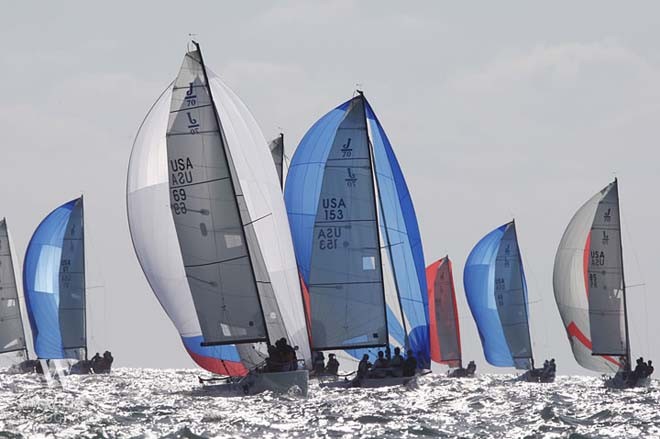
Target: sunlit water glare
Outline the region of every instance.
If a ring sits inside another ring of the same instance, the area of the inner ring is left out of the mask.
[[[648,388],[628,390],[605,390],[599,377],[559,377],[555,384],[533,384],[512,381],[513,375],[481,375],[473,379],[456,380],[437,375],[423,376],[415,387],[339,390],[322,389],[312,380],[308,398],[267,393],[248,397],[222,397],[200,390],[197,370],[118,369],[108,376],[68,376],[64,386],[49,387],[43,379],[35,375],[0,375],[0,436],[56,435],[60,437],[437,437],[613,437],[660,437],[659,390],[656,381]]]

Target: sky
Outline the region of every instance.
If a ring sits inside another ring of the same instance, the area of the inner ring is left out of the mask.
[[[494,2],[302,1],[94,2],[7,2],[0,16],[0,134],[1,216],[6,216],[21,263],[30,236],[43,217],[55,207],[83,193],[85,197],[89,310],[91,351],[112,350],[118,367],[194,367],[145,279],[132,248],[126,216],[125,187],[128,160],[136,130],[152,104],[177,73],[191,33],[203,46],[205,61],[247,104],[268,139],[284,131],[288,156],[311,124],[333,107],[351,97],[356,86],[364,90],[392,142],[414,200],[428,264],[448,253],[453,260],[465,360],[476,359],[481,371],[513,371],[486,367],[475,326],[466,303],[462,282],[463,264],[474,244],[489,231],[515,218],[530,292],[531,329],[536,359],[557,358],[559,374],[588,374],[573,359],[554,300],[552,285],[553,259],[566,224],[580,205],[617,176],[620,184],[626,278],[633,354],[657,359],[660,349],[653,336],[660,330],[654,311],[660,308],[658,265],[660,205],[655,199],[660,180],[658,141],[660,113],[660,5],[656,2]]]

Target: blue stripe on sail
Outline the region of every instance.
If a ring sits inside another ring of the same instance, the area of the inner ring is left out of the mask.
[[[502,367],[513,367],[514,363],[502,327],[495,299],[494,289],[495,267],[498,250],[508,223],[491,232],[479,241],[468,256],[464,271],[464,286],[468,303],[477,326],[486,360],[492,365]]]
[[[326,160],[331,149],[337,128],[343,119],[350,104],[349,100],[328,113],[320,119],[310,128],[301,141],[291,162],[286,180],[284,195],[298,267],[305,282],[309,283],[309,277],[314,227],[323,179]]]
[[[382,205],[381,213],[383,217],[381,228],[387,227],[387,233],[382,233],[384,245],[388,246],[393,270],[394,270],[403,313],[409,326],[408,331],[409,345],[422,365],[430,365],[429,316],[425,268],[422,244],[413,203],[403,175],[391,145],[382,127],[370,106],[367,105],[367,116],[370,126],[373,144],[375,167]],[[392,325],[395,320],[393,315],[388,321],[388,325]]]
[[[62,249],[67,226],[76,203],[80,199],[75,199],[59,207],[50,213],[38,226],[31,239],[26,252],[23,273],[24,291],[29,319],[33,335],[35,352],[39,358],[50,359],[65,358],[60,328],[59,313],[60,292],[59,287],[59,279]]]

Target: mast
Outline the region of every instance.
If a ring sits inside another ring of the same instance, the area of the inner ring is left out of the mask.
[[[231,156],[227,146],[227,142],[222,127],[221,120],[218,113],[213,96],[209,79],[199,43],[193,40],[192,42],[198,52],[201,66],[210,100],[212,105],[211,105],[222,141],[222,145],[227,161],[229,175],[229,179],[234,195],[234,199],[236,208],[239,213],[239,218],[241,223],[242,237],[244,241],[252,278],[255,284],[260,311],[266,337],[268,344],[271,340],[268,331],[268,326],[265,320],[261,295],[255,274],[250,247],[246,238],[245,225],[240,214],[240,207],[238,203],[236,188],[230,163]],[[215,342],[203,342],[201,346],[211,346],[229,343],[223,342],[219,343]],[[249,343],[248,340],[243,343]]]
[[[531,361],[532,369],[534,369],[534,361],[532,344],[531,335],[531,331],[529,321],[529,317],[527,308],[528,304],[528,300],[525,293],[523,297],[524,303],[524,310],[528,336],[529,341],[530,353],[530,357]],[[523,292],[526,293],[526,284],[523,273],[523,266],[520,248],[518,241],[517,234],[517,230],[515,226],[515,217],[511,223],[514,229],[514,235],[515,237],[518,256],[518,260],[520,268],[520,272],[521,284],[523,287]]]
[[[285,184],[284,175],[284,156],[285,158],[284,149],[284,133],[280,132],[280,138],[282,151],[281,155],[280,172],[279,177],[280,175],[280,184],[282,191],[284,188],[284,182]]]
[[[82,277],[83,275],[83,295],[84,299],[83,310],[83,327],[85,331],[85,345],[84,350],[85,360],[88,360],[87,319],[87,306],[86,275],[86,263],[85,240],[85,231],[84,210],[83,193],[80,197],[81,208],[82,232],[81,231],[82,240],[82,244],[83,256],[82,260],[83,270]]]
[[[627,304],[624,272],[623,259],[623,254],[621,230],[621,226],[620,203],[618,189],[618,181],[616,177],[613,183],[616,190],[617,212],[617,216],[619,231],[621,267],[622,290],[624,311],[625,332],[626,342],[626,370],[631,370],[631,353],[629,333],[629,327],[627,311]]]
[[[378,221],[378,206],[376,203],[376,197],[380,200],[380,189],[378,189],[378,180],[376,177],[376,163],[374,159],[373,147],[369,138],[369,124],[367,120],[367,101],[362,90],[357,90],[362,102],[362,116],[364,119],[364,126],[365,132],[364,134],[367,138],[367,151],[369,151],[369,164],[371,168],[371,177],[374,183],[374,216],[376,223],[376,238],[378,241],[378,251],[379,255],[382,247],[380,239],[380,225]],[[385,333],[387,336],[387,346],[389,349],[390,343],[390,330],[387,321],[387,297],[385,294],[385,279],[383,276],[383,262],[382,257],[379,265],[378,263],[378,269],[383,289],[383,303],[385,307]],[[401,310],[401,318],[403,325],[403,329],[406,345],[408,345],[408,334],[406,330],[406,320],[403,316],[403,310]],[[399,307],[401,307],[401,300],[399,296],[398,286],[397,288],[397,298],[399,298]],[[396,287],[396,274],[393,282]],[[387,233],[387,226],[384,231]],[[381,204],[381,212],[382,210],[382,202]],[[383,220],[385,219],[383,215]]]

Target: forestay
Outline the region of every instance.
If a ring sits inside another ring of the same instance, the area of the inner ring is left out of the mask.
[[[430,343],[431,359],[435,362],[445,364],[451,367],[460,367],[462,362],[459,319],[453,279],[452,266],[451,260],[447,256],[435,262],[427,267],[426,274],[428,289],[428,297],[430,321]]]
[[[22,321],[12,251],[6,220],[2,219],[0,222],[0,353],[18,352],[22,351],[24,356],[27,357],[27,348],[23,323]]]
[[[252,116],[239,98],[210,71],[203,68],[198,49],[187,54],[175,89],[171,85],[153,106],[137,134],[129,166],[127,186],[127,201],[130,227],[136,253],[151,286],[168,315],[176,326],[191,357],[202,367],[221,374],[240,375],[263,360],[264,345],[241,344],[239,349],[232,343],[248,341],[252,338],[273,342],[276,338],[287,337],[291,344],[299,347],[298,355],[311,364],[308,339],[300,290],[288,225],[276,172],[265,140]],[[184,265],[212,262],[217,269],[208,279],[191,272],[197,267],[184,269]],[[172,166],[180,166],[179,158],[189,158],[177,172],[183,172],[181,184],[202,183],[184,187],[176,184],[180,175],[171,176]],[[207,282],[200,290],[186,272]],[[177,203],[181,215],[198,220],[176,221]],[[190,186],[206,190],[199,190],[193,203]],[[189,232],[176,233],[187,225],[191,227]],[[186,107],[189,103],[192,109],[189,120]],[[241,262],[225,261],[228,255]],[[251,267],[245,285],[246,266]],[[168,154],[177,159],[175,163],[169,162]],[[203,325],[208,332],[208,339],[202,333]],[[184,140],[171,142],[175,137],[188,138]],[[183,188],[186,200],[181,199]],[[196,254],[202,248],[206,253]],[[199,130],[194,134],[187,130]]]
[[[83,197],[73,200],[59,207],[49,214],[38,226],[31,239],[26,252],[23,270],[23,277],[26,305],[33,335],[35,352],[40,359],[83,359],[87,356],[85,273]]]
[[[472,250],[467,260],[464,272],[464,285],[469,305],[478,328],[486,360],[494,366],[531,369],[532,351],[528,320],[527,297],[527,289],[516,234],[515,223],[511,222],[496,229],[484,237]]]
[[[616,371],[620,367],[619,356],[628,356],[628,350],[625,323],[624,292],[619,211],[618,186],[615,180],[585,203],[575,214],[566,228],[557,252],[554,265],[553,282],[555,297],[575,358],[581,366],[595,371],[608,372]]]

